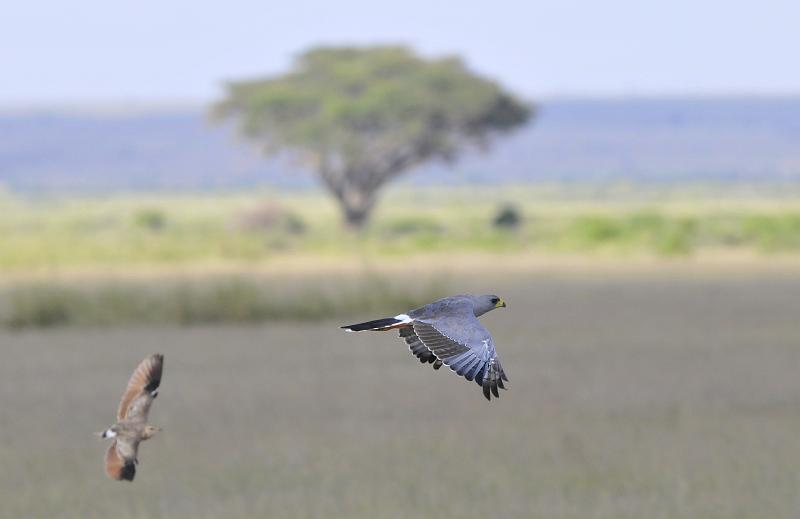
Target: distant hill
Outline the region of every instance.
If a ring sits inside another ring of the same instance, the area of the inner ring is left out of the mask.
[[[498,142],[490,154],[472,153],[452,166],[437,165],[420,170],[406,180],[446,184],[557,181],[622,181],[649,182],[718,181],[773,181],[800,180],[800,97],[796,98],[753,98],[552,100],[543,103],[534,124]],[[230,129],[208,126],[202,108],[108,115],[44,112],[0,114],[0,183],[19,191],[59,190],[82,191],[177,188],[186,189],[238,188],[261,185],[284,186],[309,186],[313,180],[292,164],[263,160],[254,147],[236,140]]]

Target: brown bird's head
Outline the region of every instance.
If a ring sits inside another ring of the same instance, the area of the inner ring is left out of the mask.
[[[144,430],[142,434],[142,439],[146,440],[154,436],[156,433],[161,431],[162,429],[159,427],[151,425],[146,425]]]

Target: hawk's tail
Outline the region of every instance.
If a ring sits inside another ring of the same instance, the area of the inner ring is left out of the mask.
[[[397,316],[359,323],[351,325],[343,326],[341,328],[349,332],[366,331],[385,331],[405,326],[411,322],[411,318],[403,313]]]

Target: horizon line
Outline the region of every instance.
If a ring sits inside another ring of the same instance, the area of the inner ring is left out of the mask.
[[[214,101],[186,98],[159,98],[141,99],[120,97],[117,99],[105,99],[96,101],[82,100],[12,102],[0,101],[0,115],[19,114],[97,115],[119,116],[205,109]],[[620,102],[618,101],[695,100],[721,101],[728,100],[787,100],[800,99],[800,91],[792,92],[721,92],[649,93],[561,93],[529,97],[523,96],[540,105],[556,102],[574,101]]]

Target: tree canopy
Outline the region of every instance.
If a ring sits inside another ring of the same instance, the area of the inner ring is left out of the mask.
[[[374,205],[378,191],[389,180],[427,161],[435,159],[452,160],[468,146],[487,147],[492,134],[508,131],[526,122],[532,114],[532,107],[505,91],[495,82],[471,72],[458,57],[425,59],[402,47],[345,48],[314,48],[299,56],[290,72],[282,76],[233,82],[228,84],[225,98],[213,106],[212,113],[217,120],[236,119],[243,135],[260,143],[268,154],[289,153],[315,171],[325,186],[340,202],[347,222],[354,226],[362,226]]]

